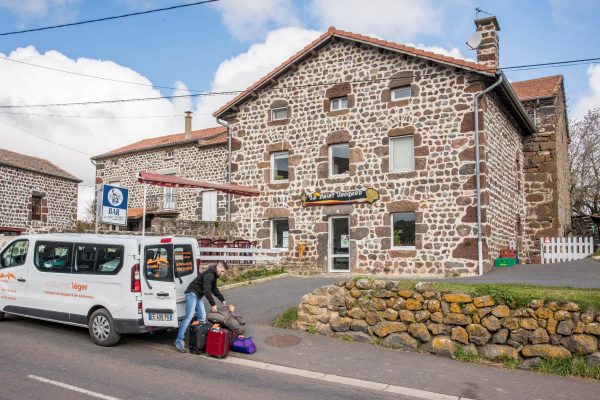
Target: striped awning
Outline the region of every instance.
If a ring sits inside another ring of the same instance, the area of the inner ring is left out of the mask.
[[[183,178],[172,175],[167,175],[145,172],[139,172],[138,182],[157,186],[179,188],[196,188],[211,189],[235,195],[248,196],[257,196],[261,193],[259,190],[253,187],[237,185],[238,184],[222,184],[211,182],[200,181]]]

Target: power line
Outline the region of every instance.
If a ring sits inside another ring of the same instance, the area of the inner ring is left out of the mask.
[[[101,18],[81,21],[57,25],[24,30],[0,33],[0,36],[5,36],[47,30],[93,23],[124,18],[141,15],[171,10],[205,4],[220,1],[218,0],[205,0],[191,3],[183,4],[167,7],[120,15]]]
[[[161,118],[181,118],[181,115],[157,115],[135,116],[120,116],[86,115],[76,115],[54,114],[45,114],[29,113],[7,112],[0,112],[0,114],[11,115],[15,115],[37,117],[45,117],[68,118],[81,118],[104,119],[138,119]],[[212,115],[207,113],[197,114],[193,114],[202,116],[207,115]]]

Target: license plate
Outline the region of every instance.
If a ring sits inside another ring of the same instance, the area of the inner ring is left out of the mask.
[[[172,321],[172,314],[170,313],[148,313],[148,319],[151,321]]]

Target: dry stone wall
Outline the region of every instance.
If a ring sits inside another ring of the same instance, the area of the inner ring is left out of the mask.
[[[600,313],[596,311],[586,311],[573,302],[546,302],[534,299],[527,307],[516,307],[496,303],[491,296],[472,297],[466,294],[443,293],[432,290],[432,284],[427,282],[418,283],[415,290],[403,289],[400,282],[364,279],[350,280],[322,287],[303,297],[298,307],[297,328],[360,342],[379,343],[386,347],[416,351],[420,350],[454,358],[459,350],[498,362],[507,356],[530,366],[543,358],[565,358],[577,353],[597,360],[600,356],[597,342],[600,338]]]

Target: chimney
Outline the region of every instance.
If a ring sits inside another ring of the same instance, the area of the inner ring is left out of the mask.
[[[185,114],[185,139],[188,140],[192,139],[192,115],[191,117],[192,112],[190,111],[186,111]]]
[[[499,24],[495,16],[488,17],[475,20],[476,30],[482,34],[482,40],[477,49],[477,62],[493,69],[497,69],[499,66],[499,37],[498,33],[500,30]]]

